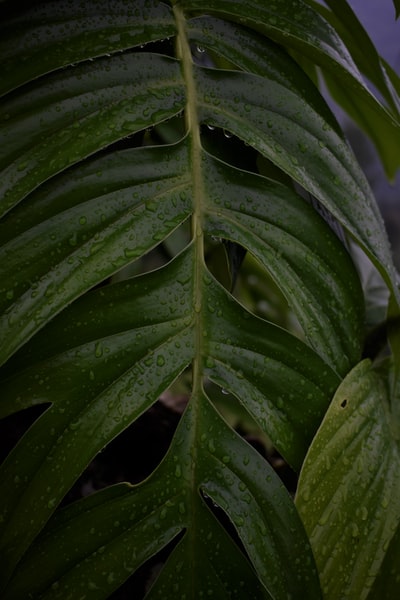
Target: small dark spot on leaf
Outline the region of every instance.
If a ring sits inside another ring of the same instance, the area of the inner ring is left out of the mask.
[[[340,406],[343,408],[345,408],[347,405],[347,399],[345,399],[341,402]]]

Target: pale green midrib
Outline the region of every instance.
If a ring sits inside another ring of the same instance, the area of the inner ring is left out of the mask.
[[[186,130],[189,137],[192,185],[193,193],[192,236],[194,247],[194,268],[193,301],[195,324],[195,355],[193,363],[193,397],[202,392],[202,381],[203,371],[202,358],[203,332],[202,309],[204,253],[203,215],[204,184],[202,170],[200,129],[197,108],[197,93],[194,79],[192,55],[186,32],[186,19],[181,8],[175,5],[173,9],[177,26],[177,54],[181,61],[184,80],[187,96],[185,115]]]
[[[182,10],[179,6],[174,5],[173,9],[177,26],[177,57],[181,60],[183,75],[187,96],[187,100],[185,112],[185,122],[190,148],[190,166],[192,179],[193,193],[192,236],[194,251],[193,304],[194,326],[194,341],[195,347],[192,368],[192,381],[191,416],[192,424],[190,436],[190,450],[191,458],[189,496],[188,501],[190,506],[191,520],[191,526],[188,533],[192,538],[189,561],[194,569],[196,562],[195,538],[197,538],[196,527],[198,522],[197,513],[198,491],[197,462],[200,413],[203,394],[203,323],[202,306],[204,257],[203,212],[204,186],[202,173],[201,156],[201,145],[199,123],[197,111],[197,94],[194,80],[193,65],[190,47],[186,33],[186,20]],[[196,598],[196,590],[192,588],[191,597]],[[194,586],[195,578],[192,578],[192,586]]]

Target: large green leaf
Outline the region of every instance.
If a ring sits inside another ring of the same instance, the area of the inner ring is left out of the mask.
[[[301,473],[296,503],[310,538],[320,574],[324,598],[394,598],[398,592],[397,570],[393,573],[393,566],[399,562],[398,532],[400,521],[400,485],[398,476],[400,467],[399,442],[400,423],[398,419],[399,379],[393,380],[393,372],[380,374],[373,370],[368,360],[357,366],[341,384],[308,453]],[[388,578],[378,574],[383,567]]]
[[[289,55],[275,44],[295,39],[285,28],[290,21],[265,27],[263,3],[254,2],[243,25],[220,19],[230,13],[240,20],[242,7],[224,0],[204,7],[204,13],[218,8],[218,18],[203,15],[196,4],[141,1],[130,4],[94,2],[44,3],[2,17],[6,41],[0,48],[5,68],[0,106],[2,115],[0,255],[1,417],[38,404],[45,409],[1,465],[0,534],[3,595],[7,598],[106,597],[137,568],[169,543],[176,544],[149,597],[194,597],[211,592],[221,598],[243,597],[286,599],[297,595],[320,598],[320,588],[307,538],[292,501],[264,460],[230,429],[211,403],[212,381],[235,396],[292,466],[299,469],[333,394],[345,374],[359,361],[362,348],[363,300],[357,273],[344,247],[319,213],[279,174],[276,181],[239,168],[229,149],[231,133],[270,160],[276,167],[318,198],[368,253],[395,293],[395,276],[380,216],[364,177],[323,99]],[[56,507],[95,455],[151,406],[189,368],[192,379],[190,399],[166,458],[155,472],[139,486],[117,486],[61,511]],[[305,341],[247,311],[213,275],[205,254],[212,237],[239,244],[254,256],[282,290],[303,328]],[[303,3],[299,3],[298,45],[340,65],[353,82],[358,78],[332,29]],[[108,278],[136,260],[138,265],[147,253],[180,231],[190,229],[190,237],[164,266],[111,285]],[[195,62],[205,48],[229,69],[206,68]],[[224,143],[214,147],[209,127],[225,130]],[[165,145],[160,138],[163,124],[171,128],[175,143]],[[327,47],[316,51],[318,35]],[[275,8],[275,19],[284,6],[280,1]],[[222,524],[227,517],[237,532]]]
[[[326,364],[306,346],[282,330],[252,316],[243,309],[204,271],[202,345],[198,347],[196,323],[191,309],[193,282],[192,272],[194,248],[191,246],[165,269],[89,293],[63,313],[39,334],[7,364],[2,385],[2,416],[34,404],[52,402],[53,406],[42,415],[2,466],[3,564],[5,572],[6,556],[11,562],[22,553],[91,458],[110,440],[147,409],[195,356],[204,361],[208,376],[237,395],[263,428],[270,433],[283,453],[298,468],[338,380]],[[202,402],[194,395],[192,408],[202,413]],[[191,440],[196,448],[202,435]],[[303,398],[308,401],[304,411]],[[95,422],[95,435],[91,434]]]
[[[349,88],[363,107],[369,107],[369,112],[394,135],[400,125],[399,103],[397,94],[393,92],[391,83],[380,63],[377,53],[364,30],[345,0],[329,3],[338,18],[333,18],[333,25],[338,26],[336,31],[330,24],[331,19],[328,11],[315,2],[305,2],[298,0],[289,4],[283,0],[271,4],[256,0],[240,4],[215,0],[205,3],[200,0],[185,0],[184,6],[191,10],[209,12],[244,24],[248,27],[265,33],[273,40],[291,49],[327,70],[339,85]],[[362,78],[358,66],[368,76],[372,75],[372,81],[378,81],[378,88],[389,102],[389,108],[384,107],[371,93]],[[353,37],[362,42],[363,58],[358,62],[361,53],[356,51],[353,56],[354,42],[347,49],[346,45]],[[395,159],[390,160],[386,154],[388,168],[392,176],[399,164]],[[374,139],[381,140],[377,131]],[[328,16],[328,22],[320,15]]]
[[[43,598],[69,598],[67,590],[83,591],[91,597],[105,598],[147,558],[163,547],[180,532],[184,532],[149,597],[198,597],[202,595],[217,595],[221,598],[242,598],[244,593],[250,598],[286,598],[300,592],[311,598],[320,598],[318,581],[310,564],[312,557],[306,543],[299,518],[287,493],[274,473],[247,443],[230,430],[211,406],[202,393],[195,405],[190,405],[183,418],[167,457],[150,479],[137,487],[122,486],[102,492],[63,511],[51,521],[25,558],[3,598],[25,598],[30,594]],[[213,501],[220,505],[239,533],[249,558],[254,564],[254,570],[211,514]],[[37,573],[37,560],[44,561],[45,567]],[[76,544],[76,536],[82,537],[82,543]]]

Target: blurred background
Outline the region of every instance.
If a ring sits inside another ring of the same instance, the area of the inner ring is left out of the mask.
[[[388,182],[379,159],[373,146],[368,139],[344,114],[340,109],[334,108],[337,116],[372,187],[384,218],[391,245],[396,266],[400,271],[400,169],[393,183]],[[382,57],[400,74],[400,19],[395,20],[395,12],[392,0],[349,0],[349,3],[373,41]]]

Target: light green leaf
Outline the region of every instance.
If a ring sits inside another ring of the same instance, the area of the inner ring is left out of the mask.
[[[350,598],[377,598],[381,595],[369,595],[400,523],[400,485],[398,476],[400,465],[398,412],[395,407],[399,404],[399,380],[393,388],[395,395],[391,397],[387,374],[380,375],[373,369],[368,361],[364,361],[354,368],[339,387],[308,453],[301,473],[296,500],[296,504],[310,538],[320,575],[325,599]],[[398,542],[394,542],[387,560],[387,565],[392,565]],[[392,593],[394,598],[399,587],[395,577],[391,576]]]

